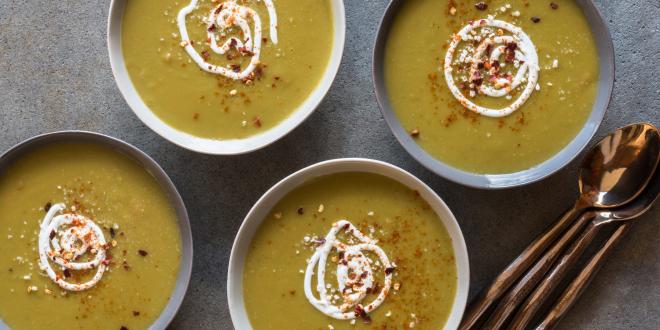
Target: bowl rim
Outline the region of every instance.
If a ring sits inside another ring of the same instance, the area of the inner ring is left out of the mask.
[[[148,108],[140,96],[133,84],[126,67],[123,55],[121,41],[121,29],[124,10],[127,0],[111,0],[107,24],[107,46],[111,68],[115,82],[122,96],[134,114],[149,128],[165,139],[185,149],[203,154],[216,155],[237,155],[247,153],[261,149],[277,141],[287,135],[305,121],[318,107],[329,91],[338,72],[343,55],[346,31],[346,20],[344,4],[343,0],[331,0],[333,23],[333,46],[325,70],[316,86],[302,103],[287,117],[281,121],[275,126],[261,133],[240,139],[224,139],[203,138],[179,130],[169,125]]]
[[[242,278],[247,251],[258,229],[274,205],[290,192],[312,179],[336,173],[355,172],[373,173],[387,177],[400,183],[411,189],[416,189],[438,215],[440,220],[450,236],[455,256],[455,260],[457,269],[456,290],[451,312],[445,324],[445,329],[456,329],[460,323],[467,301],[470,278],[468,253],[463,234],[455,217],[445,202],[425,183],[410,173],[394,165],[382,161],[364,158],[340,158],[321,162],[308,166],[289,175],[267,190],[254,205],[246,216],[240,227],[233,243],[229,261],[227,281],[227,296],[230,314],[234,327],[238,329],[247,329],[251,328],[244,304]]]
[[[386,10],[381,19],[375,41],[372,56],[372,80],[374,85],[376,99],[382,114],[390,129],[398,141],[409,154],[425,167],[436,174],[456,183],[474,188],[490,190],[512,188],[527,185],[544,179],[562,169],[576,158],[584,149],[594,136],[604,117],[612,96],[615,76],[615,56],[613,43],[609,29],[602,15],[592,0],[577,0],[590,26],[596,45],[599,59],[599,73],[597,95],[590,114],[582,128],[571,141],[549,159],[526,170],[503,174],[479,174],[462,170],[447,164],[433,157],[413,140],[400,123],[390,104],[384,78],[383,70],[385,49],[389,32],[397,12],[404,0],[392,0],[388,5]]]
[[[193,242],[189,218],[184,202],[174,184],[166,173],[154,159],[136,147],[124,141],[104,134],[81,130],[63,130],[37,135],[16,144],[0,155],[0,172],[8,166],[31,151],[50,144],[63,142],[88,143],[99,145],[110,149],[121,154],[135,162],[152,176],[167,196],[176,213],[178,226],[182,245],[181,258],[175,286],[167,303],[158,317],[150,327],[150,329],[165,329],[176,315],[183,301],[191,278],[193,255]],[[0,328],[9,328],[0,318]]]

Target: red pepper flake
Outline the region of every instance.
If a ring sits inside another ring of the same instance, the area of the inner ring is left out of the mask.
[[[476,9],[481,10],[482,10],[482,11],[487,9],[488,7],[488,5],[484,2],[480,2],[475,4]]]
[[[139,316],[140,314],[140,312],[138,311],[134,311],[132,312],[133,316]]]
[[[125,326],[121,326],[120,329],[121,330],[129,330],[129,328]]]
[[[210,58],[210,54],[207,50],[203,50],[201,53],[202,56],[204,60],[208,60]]]
[[[304,210],[303,207],[299,207],[301,208],[298,208],[297,212],[299,215],[303,215],[304,214]]]
[[[239,52],[240,52],[245,55],[250,56],[254,56],[255,54],[247,49],[248,48],[242,47],[239,48]]]
[[[257,65],[253,73],[254,73],[254,75],[253,79],[255,79],[259,80],[263,75],[263,66],[261,65]]]
[[[359,305],[359,304],[355,307],[354,314],[355,312],[355,316],[361,316],[364,311],[362,305]]]
[[[69,269],[64,269],[63,274],[65,278],[67,278],[71,277],[71,273]]]
[[[511,52],[515,51],[518,47],[517,43],[513,42],[506,44],[506,50]]]
[[[52,203],[51,202],[47,202],[44,207],[45,212],[48,212],[52,206]]]
[[[518,46],[517,43],[513,42],[511,43],[507,43],[506,46],[506,53],[505,60],[507,63],[511,63],[514,61],[515,57],[515,52]]]
[[[257,117],[254,117],[252,121],[253,121],[254,125],[257,127],[261,127],[262,125],[261,120],[259,116],[255,116]]]
[[[139,255],[143,257],[146,257],[148,254],[148,252],[144,250],[140,249],[141,250],[138,250]]]
[[[395,268],[396,267],[387,267],[385,270],[385,274],[388,275],[394,272]]]
[[[550,5],[550,7],[554,10],[558,9],[559,6],[557,6],[559,5],[553,2],[551,2]]]
[[[207,30],[210,32],[212,32],[216,30],[216,26],[215,24],[211,24],[208,28]]]
[[[49,235],[49,239],[51,240],[56,236],[56,232],[55,231],[51,231],[51,233]]]
[[[480,71],[475,71],[471,77],[470,80],[474,85],[479,86],[483,83],[483,79],[481,75]]]
[[[371,318],[364,309],[361,305],[357,305],[355,309],[355,314],[356,316],[360,316],[365,324],[370,324],[371,322]]]
[[[532,16],[531,18],[532,22],[537,23],[539,23],[541,19],[539,18],[541,17],[536,16]]]
[[[237,64],[231,64],[230,67],[232,70],[233,71],[237,73],[241,71],[241,66]]]
[[[111,238],[114,238],[116,236],[116,232],[115,232],[114,228],[111,227],[109,230]]]

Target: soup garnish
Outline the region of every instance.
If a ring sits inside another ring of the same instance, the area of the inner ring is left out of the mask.
[[[101,279],[109,262],[106,258],[106,251],[108,247],[103,232],[99,226],[85,216],[69,213],[58,214],[66,209],[65,204],[56,204],[49,209],[40,227],[38,246],[39,250],[39,263],[40,269],[46,272],[49,278],[63,289],[71,291],[83,291],[94,287]],[[67,282],[67,274],[71,271],[80,271],[96,269],[96,272],[92,278],[86,282],[78,284]],[[51,262],[63,268],[63,273],[58,273],[53,269]],[[89,251],[94,257],[86,261],[80,261]]]
[[[177,22],[182,40],[181,45],[201,69],[210,73],[219,74],[234,80],[254,80],[255,76],[254,72],[260,62],[260,58],[262,38],[262,22],[260,16],[255,10],[232,1],[223,2],[212,8],[206,21],[207,25],[207,37],[206,44],[217,54],[223,55],[233,48],[242,56],[250,56],[249,65],[242,71],[240,65],[236,64],[225,66],[215,65],[207,61],[210,57],[210,53],[205,50],[201,54],[194,48],[195,42],[189,38],[186,22],[186,18],[197,6],[197,0],[192,0],[189,5],[181,9],[177,17]],[[263,0],[268,10],[270,25],[270,40],[277,45],[277,17],[275,7],[271,0]],[[228,37],[234,27],[239,27],[243,37],[243,41],[235,36]],[[254,24],[254,36],[250,27],[249,19],[252,19]],[[221,42],[227,40],[219,47],[217,42]]]
[[[537,51],[529,36],[520,28],[510,23],[490,17],[471,22],[460,30],[457,34],[453,35],[446,54],[444,65],[444,75],[449,89],[456,99],[466,108],[472,111],[488,117],[503,117],[511,114],[524,104],[537,86],[539,68]],[[479,94],[491,97],[504,97],[508,100],[513,98],[511,93],[526,81],[525,86],[513,103],[501,109],[494,109],[475,104],[472,100]],[[456,85],[454,74],[458,74],[460,83]],[[506,66],[513,67],[513,70],[505,70]],[[459,50],[457,58],[453,55]],[[459,48],[461,44],[465,45]],[[517,73],[513,74],[516,69]]]
[[[321,245],[317,249],[308,263],[305,274],[304,285],[305,294],[309,302],[317,309],[327,315],[336,319],[353,319],[359,317],[363,317],[380,306],[388,296],[392,282],[393,265],[389,260],[385,252],[377,245],[377,241],[365,235],[356,227],[346,219],[334,223],[325,238],[318,241]],[[336,265],[337,290],[330,285],[325,283],[327,259],[332,250],[336,250],[340,255],[331,259]],[[384,283],[380,290],[376,291],[378,284],[375,280],[373,273],[378,270],[382,270],[384,277]],[[312,292],[311,285],[315,265],[317,268],[317,292],[321,298],[317,299]],[[360,304],[370,292],[374,294],[379,292],[377,297],[370,303],[366,305]],[[350,236],[346,243],[339,240],[336,235],[342,231]],[[374,260],[366,255],[367,251],[375,254],[379,258]],[[331,295],[327,294],[330,288]],[[341,300],[341,305],[336,304]]]

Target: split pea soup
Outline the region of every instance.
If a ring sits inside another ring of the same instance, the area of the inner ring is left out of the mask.
[[[397,118],[419,146],[435,158],[455,168],[474,173],[487,174],[513,173],[531,168],[549,159],[570,143],[582,128],[591,112],[596,98],[599,76],[599,61],[595,42],[588,22],[577,2],[570,0],[540,1],[518,0],[467,1],[408,0],[403,3],[395,18],[386,42],[384,66],[385,83],[391,106]]]
[[[353,172],[327,175],[310,181],[289,193],[274,206],[259,228],[250,245],[244,266],[243,283],[244,304],[253,329],[371,329],[411,327],[422,329],[440,328],[445,324],[452,309],[457,287],[457,270],[451,238],[439,218],[425,200],[415,191],[387,177],[369,173]]]
[[[137,163],[116,151],[94,144],[62,142],[38,147],[15,161],[0,174],[0,288],[0,319],[13,329],[146,329],[157,319],[165,307],[175,286],[180,265],[182,245],[175,212],[168,198],[154,178]]]
[[[129,75],[136,90],[149,109],[167,124],[178,130],[198,137],[218,140],[241,139],[262,133],[274,127],[291,115],[304,102],[319,83],[328,65],[333,43],[333,14],[330,0],[229,0],[225,1],[197,0],[168,1],[156,0],[131,0],[126,2],[122,25],[122,50]]]

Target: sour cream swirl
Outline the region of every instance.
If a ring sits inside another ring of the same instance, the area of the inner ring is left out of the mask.
[[[536,87],[540,70],[537,52],[533,43],[527,34],[520,28],[507,22],[488,17],[488,18],[474,21],[462,28],[458,33],[453,36],[446,53],[444,64],[444,73],[447,84],[454,97],[467,109],[485,116],[494,117],[504,117],[519,109],[528,99]],[[455,81],[453,74],[455,63],[454,56],[460,43],[473,41],[480,42],[473,52],[465,57],[465,61],[470,64],[469,83],[478,86],[473,86],[482,94],[492,97],[504,97],[526,81],[526,86],[520,93],[517,99],[508,106],[500,109],[489,108],[477,105],[465,96]],[[511,76],[499,74],[500,63],[499,59],[508,51],[514,56],[508,59],[518,68],[516,75]],[[482,76],[479,70],[483,68],[485,64],[488,71],[488,76]],[[485,29],[487,33],[476,33],[476,29]],[[509,36],[498,32],[508,31]]]
[[[367,313],[373,311],[383,303],[390,291],[393,267],[384,251],[378,246],[376,241],[360,232],[353,224],[346,220],[341,220],[333,224],[322,245],[318,247],[308,263],[304,280],[304,291],[309,302],[317,309],[326,315],[336,319],[353,319],[359,316],[362,311]],[[327,259],[333,247],[339,254],[337,261],[337,280],[338,294],[342,299],[342,303],[338,305],[333,303],[332,294],[328,295],[328,288],[325,281]],[[360,304],[376,286],[373,267],[375,261],[369,258],[364,252],[371,252],[377,256],[384,274],[384,283],[377,297],[370,303],[364,306]],[[337,234],[342,231],[353,236],[359,243],[352,245],[341,242],[337,239]],[[311,281],[316,266],[317,285],[316,289],[319,299],[313,294]]]
[[[63,289],[71,291],[83,291],[94,287],[101,279],[106,269],[106,251],[108,247],[101,228],[89,219],[81,215],[67,213],[56,215],[67,208],[62,203],[51,206],[41,224],[38,243],[40,269],[46,272],[50,279]],[[74,271],[97,269],[95,274],[89,281],[82,283],[71,283],[66,281],[66,276],[57,273],[53,268],[52,263],[58,266],[63,270],[76,270]],[[89,252],[95,255],[84,263],[77,260]]]
[[[247,67],[241,70],[237,70],[231,67],[215,65],[207,61],[208,55],[201,55],[194,47],[194,43],[189,37],[185,18],[197,7],[198,0],[192,0],[189,5],[180,10],[177,17],[177,21],[183,46],[192,60],[196,62],[201,69],[210,73],[219,74],[231,79],[238,80],[249,79],[259,63],[262,44],[262,22],[260,17],[254,9],[240,5],[234,1],[222,2],[211,10],[206,20],[207,24],[207,35],[211,50],[217,54],[223,55],[232,48],[236,49],[242,56],[251,56],[250,62]],[[270,28],[270,40],[277,45],[277,17],[275,7],[272,0],[263,0],[269,14]],[[229,37],[221,46],[217,42],[225,38],[231,27],[238,27],[242,33],[243,38]],[[250,26],[250,19],[254,24],[254,32]]]

